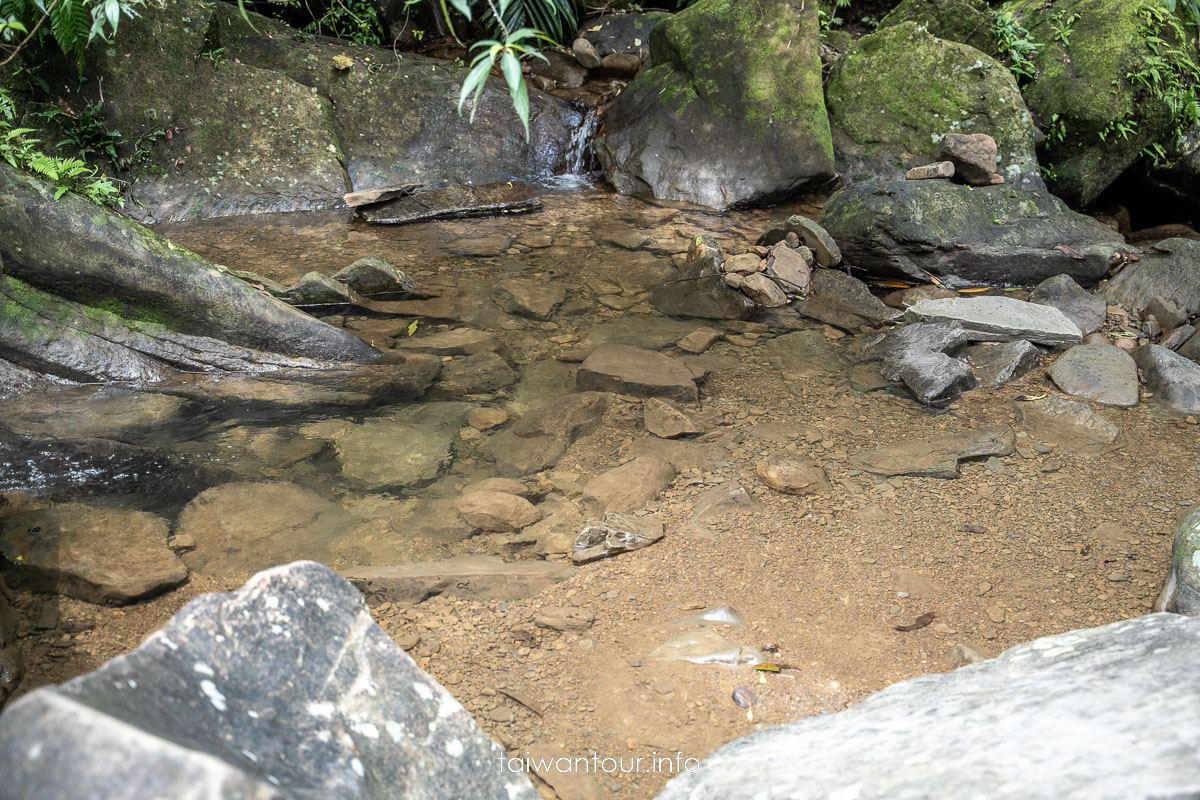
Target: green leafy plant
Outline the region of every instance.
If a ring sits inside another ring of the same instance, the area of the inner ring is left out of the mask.
[[[82,70],[84,51],[88,44],[98,38],[108,42],[117,31],[121,18],[137,16],[137,9],[144,5],[145,0],[27,0],[0,0],[0,50],[6,53],[0,65],[4,66],[15,58],[17,54],[30,45],[41,46],[47,37],[52,38],[62,52]]]
[[[1059,12],[1053,15],[1051,23],[1051,28],[1053,32],[1053,39],[1060,42],[1065,46],[1069,46],[1074,24],[1080,18],[1079,14],[1073,13],[1065,16],[1063,12]]]
[[[530,55],[549,62],[543,54],[521,43],[546,36],[536,31],[526,28],[511,32],[504,30],[505,38],[503,42],[495,40],[486,40],[473,44],[471,50],[484,49],[472,60],[472,68],[463,84],[458,105],[460,115],[468,98],[473,92],[471,118],[472,122],[479,107],[482,94],[492,69],[498,63],[507,85],[513,105],[524,127],[526,139],[529,140],[529,98],[519,59],[524,55]]]
[[[1031,79],[1037,75],[1037,68],[1033,58],[1042,45],[1029,39],[1029,30],[1022,26],[1011,10],[1000,9],[995,11],[995,22],[993,26],[993,32],[997,39],[1000,53],[1007,58],[1009,70],[1018,81]]]
[[[121,193],[115,183],[107,177],[99,175],[97,169],[89,166],[78,158],[52,156],[45,153],[38,147],[41,141],[30,136],[35,130],[28,128],[14,128],[11,123],[15,116],[15,105],[11,96],[0,88],[0,127],[0,158],[14,168],[31,172],[39,175],[57,186],[55,199],[70,191],[75,191],[93,202],[103,205],[124,205]]]

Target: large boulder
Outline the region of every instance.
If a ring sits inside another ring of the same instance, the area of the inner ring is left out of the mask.
[[[871,179],[893,180],[902,178],[909,167],[931,162],[945,133],[981,133],[993,136],[998,148],[998,169],[1009,185],[1026,190],[1044,190],[1035,152],[1037,133],[1013,77],[1001,64],[970,46],[936,37],[913,22],[906,22],[861,38],[835,63],[825,92],[839,171],[854,180]]]
[[[103,90],[100,117],[109,128],[129,133],[169,128],[178,133],[149,147],[133,176],[131,213],[151,221],[336,207],[345,192],[411,182],[428,184],[503,181],[547,174],[564,165],[572,131],[583,116],[558,99],[531,90],[530,141],[525,141],[502,81],[489,81],[474,124],[457,114],[455,102],[466,68],[408,53],[400,59],[389,49],[363,47],[323,37],[302,37],[282,23],[255,15],[245,22],[236,7],[193,0],[167,0],[144,7],[139,17],[123,21],[116,44],[98,42],[87,52],[87,92]],[[344,71],[333,63],[334,55],[350,56],[354,64]]]
[[[1145,82],[1154,80],[1147,70],[1157,61],[1158,80],[1168,84],[1182,70],[1167,51],[1178,44],[1171,25],[1157,23],[1151,6],[1119,0],[1061,0],[1048,6],[1043,0],[1010,0],[1003,9],[1028,31],[1027,38],[1041,46],[1031,54],[1037,73],[1023,90],[1026,105],[1048,130],[1042,159],[1052,191],[1073,205],[1089,205],[1153,143],[1167,143],[1173,116],[1163,92],[1147,91]],[[1171,16],[1164,5],[1159,7],[1163,17]]]
[[[994,14],[984,0],[903,0],[879,21],[879,28],[883,29],[909,22],[915,22],[934,37],[968,45],[993,57],[997,55],[997,41],[993,28],[995,21]]]
[[[752,734],[715,751],[697,770],[674,779],[656,800],[746,800],[765,797],[893,797],[954,798],[984,795],[995,798],[1066,797],[1141,798],[1194,795],[1200,783],[1200,762],[1193,756],[1200,746],[1200,689],[1189,679],[1200,651],[1200,620],[1169,614],[1155,614],[1092,629],[1078,630],[1015,646],[1000,656],[947,674],[927,675],[891,686],[851,709]],[[1171,731],[1168,745],[1155,733]]]
[[[1129,265],[1104,285],[1103,294],[1107,302],[1124,304],[1132,309],[1145,308],[1155,297],[1178,304],[1190,314],[1200,314],[1200,241],[1172,238],[1163,241],[1143,254],[1138,262]]]
[[[856,182],[834,193],[825,206],[820,222],[837,241],[847,261],[873,274],[928,281],[931,274],[947,283],[966,282],[1030,285],[1063,273],[1086,286],[1098,282],[1122,254],[1132,252],[1120,235],[1095,219],[1070,211],[1062,201],[1046,193],[1022,191],[1008,186],[968,187],[941,181]]]
[[[525,775],[505,769],[503,749],[480,729],[467,711],[375,625],[359,591],[327,568],[313,562],[298,562],[259,573],[235,593],[205,595],[193,601],[137,649],[67,684],[36,690],[9,706],[0,718],[0,767],[6,796],[37,800],[68,797],[109,798],[371,798],[534,800],[538,797]]]
[[[800,0],[760,0],[751,4],[731,0],[701,0],[654,28],[649,37],[654,66],[632,81],[607,110],[604,133],[596,141],[596,152],[610,180],[623,193],[692,202],[720,209],[775,201],[833,176],[833,151],[822,93],[817,4]]]
[[[145,228],[70,193],[55,200],[55,188],[37,179],[28,178],[0,163],[0,253],[7,275],[109,316],[83,314],[100,323],[127,327],[131,350],[150,348],[150,360],[195,371],[197,364],[226,368],[223,358],[241,363],[235,368],[247,370],[257,357],[270,366],[270,356],[222,351],[222,343],[296,358],[364,362],[378,358],[380,353],[355,336],[300,312]],[[7,299],[25,307],[24,322],[6,316],[2,326],[25,328],[31,343],[46,335],[55,315],[64,326],[78,329],[84,323],[74,318],[78,308],[42,312],[53,299],[27,292],[16,282],[5,280]],[[5,351],[18,350],[29,363],[6,356],[36,370],[37,346],[16,346],[6,337]],[[287,359],[275,359],[274,367],[286,365]],[[161,347],[145,343],[149,340],[161,340]],[[206,343],[195,337],[220,341]]]

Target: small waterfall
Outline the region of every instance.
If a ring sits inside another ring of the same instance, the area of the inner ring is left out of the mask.
[[[592,108],[586,111],[578,127],[573,131],[566,156],[566,167],[565,174],[576,175],[585,175],[592,170],[595,156],[592,146],[592,139],[599,125],[600,117],[596,109]]]

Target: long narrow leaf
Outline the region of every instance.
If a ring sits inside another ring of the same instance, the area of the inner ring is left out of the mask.
[[[457,111],[461,114],[467,97],[474,90],[481,86],[485,83],[493,63],[490,59],[484,59],[473,68],[464,81],[462,87]]]

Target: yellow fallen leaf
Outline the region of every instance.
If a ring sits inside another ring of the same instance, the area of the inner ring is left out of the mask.
[[[333,57],[333,65],[339,70],[348,70],[354,65],[354,58],[344,55],[337,55]]]

